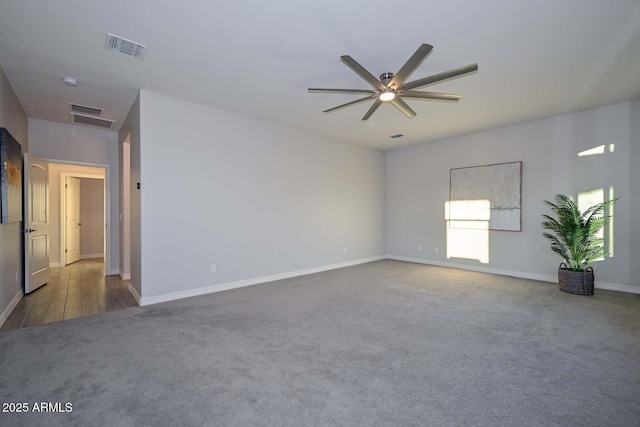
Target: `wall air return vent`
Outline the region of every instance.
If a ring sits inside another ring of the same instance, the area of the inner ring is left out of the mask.
[[[71,115],[72,123],[76,124],[80,124],[94,126],[106,129],[111,129],[115,126],[115,121],[107,119],[100,118],[74,113],[70,113]]]
[[[143,59],[148,47],[139,43],[132,41],[110,33],[107,33],[105,47],[105,49],[119,53],[139,59]]]
[[[86,114],[94,116],[101,116],[104,109],[86,106],[78,104],[70,103],[70,111],[74,113]]]

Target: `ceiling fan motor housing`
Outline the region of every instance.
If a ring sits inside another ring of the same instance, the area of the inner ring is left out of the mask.
[[[382,83],[386,86],[387,86],[394,76],[394,74],[390,72],[388,72],[380,75],[380,79]]]

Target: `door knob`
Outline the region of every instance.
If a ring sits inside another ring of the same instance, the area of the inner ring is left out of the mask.
[[[25,232],[27,233],[31,233],[37,231],[37,229],[33,229],[29,228],[30,229],[26,229]]]

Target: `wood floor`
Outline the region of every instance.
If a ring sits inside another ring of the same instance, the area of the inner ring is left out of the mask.
[[[123,281],[117,276],[105,276],[105,266],[102,259],[86,259],[61,268],[52,268],[50,280],[47,284],[22,298],[0,330],[4,331],[24,327],[41,325],[49,323],[107,312],[138,305],[128,289],[129,281]]]

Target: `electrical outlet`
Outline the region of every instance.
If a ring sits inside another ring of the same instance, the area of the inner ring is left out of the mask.
[[[347,254],[347,248],[345,248],[347,247],[343,248],[343,254]]]
[[[217,268],[216,264],[211,264],[210,266],[210,270],[211,274],[213,274],[217,273]]]
[[[437,253],[439,253],[439,247],[437,246],[434,247],[434,252]]]
[[[422,245],[417,245],[417,251],[422,251]]]

